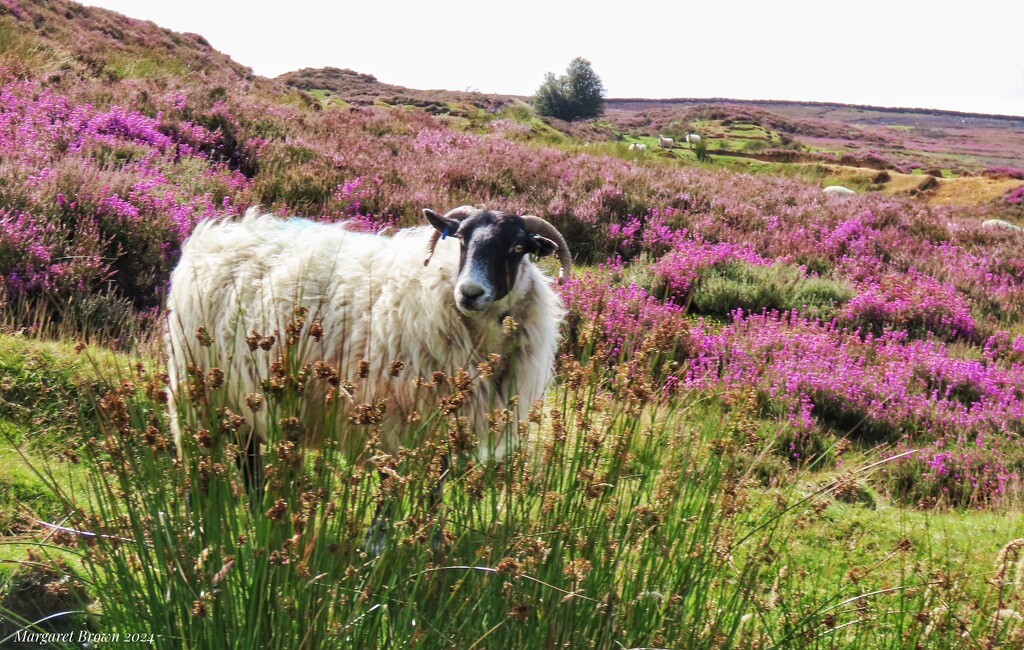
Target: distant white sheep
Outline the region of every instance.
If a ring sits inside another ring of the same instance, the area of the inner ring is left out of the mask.
[[[674,145],[674,139],[665,137],[660,134],[658,136],[659,146],[666,148],[672,148]]]
[[[823,192],[826,194],[834,196],[851,196],[856,194],[856,192],[843,186],[835,185],[824,187]]]
[[[1019,231],[1023,229],[1019,226],[1007,221],[999,219],[989,219],[982,222],[981,225],[984,228],[995,228]]]
[[[631,151],[646,152],[648,147],[646,144],[640,143],[631,143],[628,148]]]
[[[701,142],[701,138],[697,133],[686,132],[685,137],[685,141],[689,144],[691,149],[693,148],[693,145]]]

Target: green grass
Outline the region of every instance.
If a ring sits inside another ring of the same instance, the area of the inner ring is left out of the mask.
[[[42,468],[43,460],[40,456],[25,455],[7,444],[0,446],[0,537],[9,537],[23,534],[33,527],[32,518],[50,521],[58,518],[62,510],[60,502],[47,487],[45,482],[31,468],[30,463]],[[0,421],[0,431],[9,432],[11,428],[9,423]]]
[[[818,648],[987,647],[1021,634],[1015,621],[992,621],[989,612],[1020,607],[1021,594],[1012,589],[1016,568],[1008,558],[1000,582],[995,559],[1006,544],[1024,536],[1024,521],[1014,513],[914,511],[891,505],[870,486],[875,456],[849,450],[841,466],[796,467],[774,455],[771,443],[785,428],[734,397],[693,395],[665,403],[650,400],[626,368],[655,378],[664,362],[656,349],[636,360],[614,360],[589,352],[560,368],[562,380],[530,426],[524,450],[499,463],[480,467],[464,458],[454,462],[441,505],[427,498],[439,472],[438,460],[453,442],[446,417],[423,414],[418,449],[392,459],[370,444],[371,468],[351,461],[338,444],[306,452],[289,445],[285,431],[272,430],[265,455],[269,484],[253,506],[234,467],[235,435],[216,389],[207,391],[198,421],[210,434],[187,436],[183,465],[171,449],[162,406],[150,389],[152,365],[140,373],[122,356],[94,366],[65,345],[0,338],[0,362],[15,368],[46,354],[71,377],[89,376],[91,366],[114,391],[105,392],[99,434],[79,448],[80,464],[54,463],[41,453],[29,453],[36,474],[9,445],[0,450],[0,490],[7,490],[3,513],[13,522],[1,547],[0,560],[17,571],[0,572],[0,604],[19,627],[57,611],[78,611],[32,629],[153,632],[156,647],[529,647]],[[378,556],[365,550],[374,510],[383,500],[393,504],[392,524]],[[298,404],[286,389],[265,404],[285,419]],[[23,525],[27,511],[83,534]],[[343,424],[339,434],[365,436],[370,425]],[[9,440],[27,439],[23,424],[8,425]],[[373,466],[386,469],[392,478],[382,482]]]
[[[71,57],[48,44],[24,28],[20,22],[10,15],[0,15],[0,64],[14,71],[31,71],[36,73],[47,70],[57,69],[60,64],[69,61]]]
[[[78,450],[84,437],[100,432],[93,398],[104,390],[105,378],[130,376],[134,362],[131,357],[91,345],[79,351],[71,341],[50,341],[23,335],[0,335],[0,537],[21,537],[37,527],[32,520],[58,521],[65,507],[39,472],[50,475],[50,482],[72,491],[75,482],[72,477],[81,477],[85,473],[70,463],[59,461],[65,452]],[[0,544],[0,559],[19,559],[25,550],[19,546],[7,547]],[[0,575],[13,566],[9,563],[0,567]]]
[[[312,89],[305,91],[308,95],[315,99],[322,107],[345,108],[352,105],[341,99],[332,91],[324,89]]]
[[[183,61],[173,57],[155,56],[139,52],[126,52],[113,56],[107,61],[104,71],[111,79],[118,80],[127,78],[138,79],[154,78],[167,76],[178,77],[186,77],[190,71],[188,65]]]

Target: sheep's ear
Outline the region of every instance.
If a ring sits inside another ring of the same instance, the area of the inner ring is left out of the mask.
[[[439,215],[431,209],[424,209],[423,212],[429,223],[440,233],[445,237],[450,236],[454,236],[460,225],[458,220]]]
[[[537,234],[532,234],[529,236],[531,243],[531,249],[529,252],[537,257],[542,257],[550,255],[557,251],[558,245],[553,241],[547,238]]]

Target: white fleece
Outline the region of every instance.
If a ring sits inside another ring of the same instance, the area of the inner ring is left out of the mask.
[[[225,372],[226,406],[247,419],[257,436],[264,440],[268,417],[275,417],[266,406],[255,413],[246,405],[246,395],[263,392],[262,382],[270,376],[270,363],[280,352],[286,326],[298,305],[309,308],[297,353],[302,366],[322,359],[339,370],[340,377],[356,384],[354,404],[385,400],[386,409],[381,428],[381,446],[390,453],[410,444],[406,419],[413,411],[425,417],[436,404],[437,392],[414,387],[414,378],[441,371],[451,376],[461,367],[476,377],[478,365],[495,352],[505,359],[498,373],[478,381],[469,401],[457,413],[468,417],[479,442],[478,457],[502,457],[518,438],[503,431],[492,440],[487,416],[517,394],[519,399],[511,432],[535,400],[541,399],[552,377],[563,306],[549,279],[524,257],[512,293],[472,319],[455,308],[454,288],[461,249],[454,237],[438,243],[429,265],[423,266],[431,226],[404,229],[389,237],[348,231],[343,223],[327,224],[298,219],[282,219],[249,210],[241,221],[208,221],[199,225],[183,245],[181,260],[172,274],[165,334],[172,401],[170,405],[171,425],[177,443],[182,433],[175,403],[190,404],[183,393],[190,362],[206,371],[217,366]],[[343,399],[336,410],[326,407],[324,383],[311,377],[299,408],[306,445],[320,444],[325,417],[337,418],[336,432],[354,429],[346,424],[352,403]],[[251,350],[244,339],[254,330],[263,335],[276,334],[277,342],[271,351]],[[322,321],[323,335],[318,343],[306,334],[313,320]],[[501,317],[507,312],[518,325],[511,336],[502,331]],[[194,333],[204,326],[213,343],[203,348]],[[365,358],[369,363],[369,377],[358,380],[358,363]],[[390,375],[393,360],[403,361],[406,367],[396,378]],[[362,441],[348,440],[346,447],[359,449]]]

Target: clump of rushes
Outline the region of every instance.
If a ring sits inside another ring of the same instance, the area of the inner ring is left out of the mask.
[[[222,648],[371,647],[619,647],[744,648],[803,647],[869,647],[951,643],[965,631],[998,644],[1020,638],[1020,543],[1006,546],[986,588],[969,590],[953,566],[936,569],[926,552],[903,540],[864,563],[853,562],[829,574],[846,576],[831,585],[798,565],[790,546],[795,532],[827,517],[831,494],[841,495],[871,469],[850,468],[839,479],[806,495],[793,487],[765,493],[748,458],[769,451],[749,427],[756,401],[737,397],[721,410],[666,385],[665,369],[679,356],[679,338],[657,328],[628,335],[615,347],[598,335],[579,340],[579,354],[559,359],[559,383],[545,402],[529,405],[529,423],[519,432],[524,446],[499,462],[482,466],[458,451],[473,449],[473,436],[460,413],[460,402],[501,358],[473,370],[406,378],[397,363],[395,382],[409,382],[434,401],[407,419],[420,444],[388,456],[378,448],[381,403],[356,400],[363,377],[340,378],[329,362],[301,364],[296,349],[308,343],[303,332],[252,351],[267,357],[277,389],[248,395],[246,405],[273,413],[262,460],[262,487],[253,494],[237,461],[247,432],[243,417],[222,405],[232,378],[196,364],[193,392],[198,417],[189,425],[181,457],[168,445],[163,378],[138,370],[95,398],[102,425],[80,452],[88,491],[71,492],[52,482],[68,513],[36,556],[79,603],[85,625],[95,632],[146,630],[160,647]],[[302,448],[303,415],[295,410],[297,391],[316,389],[347,415],[318,450]],[[367,551],[377,509],[391,513],[377,553]],[[510,413],[495,411],[489,421],[496,429],[510,426]],[[48,548],[64,548],[76,561],[61,564]],[[443,501],[436,499],[437,479],[447,469]],[[338,442],[346,437],[366,443],[353,451]]]
[[[65,569],[86,585],[83,606],[91,630],[152,630],[159,645],[179,647],[297,647],[409,645],[544,647],[555,645],[636,646],[673,644],[699,630],[702,637],[734,639],[751,604],[753,572],[735,573],[747,552],[741,540],[763,516],[747,501],[743,480],[727,455],[698,461],[713,431],[689,429],[677,401],[667,401],[647,375],[675,349],[672,337],[655,332],[628,346],[636,352],[618,360],[610,348],[589,346],[582,361],[562,359],[564,381],[546,404],[532,404],[530,424],[515,432],[526,444],[500,462],[483,466],[456,452],[440,504],[433,496],[444,455],[473,445],[460,414],[461,401],[501,358],[451,376],[406,377],[398,360],[391,366],[394,382],[412,382],[436,402],[409,419],[421,444],[390,457],[376,447],[382,402],[355,402],[340,393],[359,394],[362,377],[340,378],[330,363],[300,364],[297,349],[308,343],[300,326],[294,331],[262,349],[263,334],[252,333],[253,353],[267,355],[270,368],[267,390],[247,396],[247,406],[273,413],[262,459],[263,488],[250,495],[237,459],[248,429],[243,417],[224,408],[231,373],[196,363],[189,388],[197,415],[183,438],[181,455],[169,447],[161,377],[135,375],[96,398],[103,434],[89,440],[80,454],[89,471],[87,496],[54,486],[70,513],[56,540],[79,557],[81,569]],[[297,392],[315,387],[350,415],[318,450],[302,448],[303,415],[295,410]],[[390,510],[392,524],[376,557],[365,550],[371,522],[380,504]],[[511,413],[496,411],[489,420],[496,429],[511,426]],[[366,441],[354,455],[337,442],[346,438]]]

